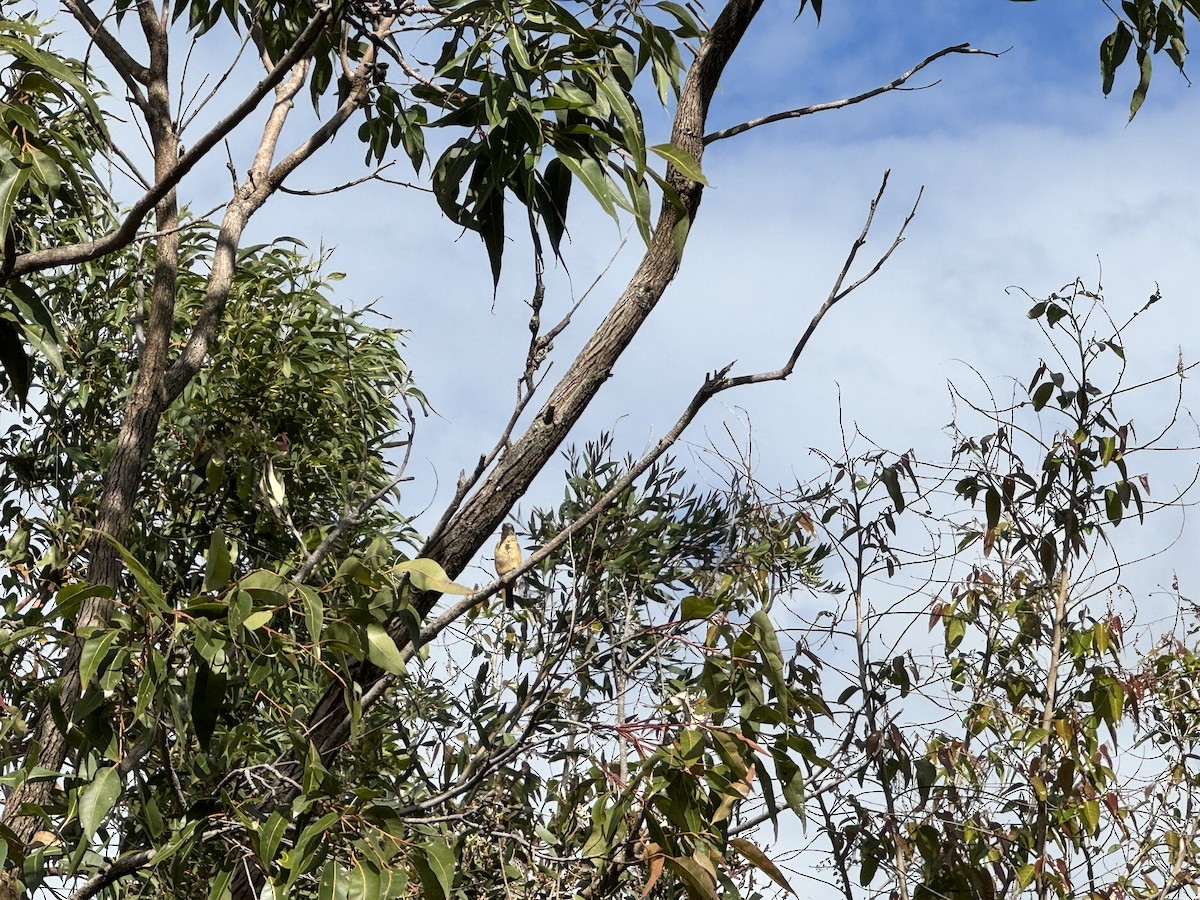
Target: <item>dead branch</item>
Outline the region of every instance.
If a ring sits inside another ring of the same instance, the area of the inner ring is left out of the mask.
[[[914,75],[938,59],[951,54],[972,54],[998,57],[1000,53],[973,48],[967,42],[942,49],[931,55],[892,81],[862,93],[843,99],[780,112],[758,118],[708,134],[704,138],[705,145],[743,133],[757,127],[776,122],[854,105],[888,92],[899,89]]]

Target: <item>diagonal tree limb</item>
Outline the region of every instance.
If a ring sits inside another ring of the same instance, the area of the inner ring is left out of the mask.
[[[707,377],[676,422],[655,445],[633,464],[592,507],[528,557],[513,571],[493,581],[471,595],[458,600],[422,628],[418,642],[404,647],[403,656],[406,661],[469,610],[485,601],[506,585],[512,583],[563,547],[573,536],[592,522],[675,444],[709,400],[723,391],[746,385],[787,379],[822,320],[835,305],[876,275],[903,241],[906,230],[915,217],[920,194],[890,244],[863,275],[847,285],[849,273],[868,237],[880,202],[886,189],[890,172],[885,172],[878,190],[870,205],[863,228],[848,252],[841,269],[826,298],[814,314],[783,366],[775,370],[733,377],[728,376],[729,366]],[[317,745],[324,753],[339,747],[349,734],[350,717],[345,708],[331,707],[326,719],[310,718],[313,733],[321,735]],[[379,676],[363,689],[360,702],[364,711],[382,698],[393,681],[393,677],[377,669]]]
[[[678,271],[680,261],[673,234],[683,215],[692,220],[698,211],[703,187],[669,166],[666,178],[678,193],[679,207],[664,199],[649,246],[627,287],[544,403],[528,430],[517,440],[441,534],[426,544],[420,555],[434,559],[452,576],[459,574],[555,452],[613,370],[615,364],[659,302]],[[721,74],[762,4],[762,0],[729,0],[704,40],[685,80],[672,130],[671,142],[699,162],[704,152],[703,133],[711,100]],[[438,598],[422,598],[417,610],[425,617]]]
[[[973,48],[967,42],[944,48],[932,54],[892,81],[848,98],[779,112],[758,118],[708,134],[704,139],[705,145],[740,134],[763,125],[854,105],[891,91],[899,89],[913,76],[940,58],[953,54],[985,55],[998,58],[1000,53]]]

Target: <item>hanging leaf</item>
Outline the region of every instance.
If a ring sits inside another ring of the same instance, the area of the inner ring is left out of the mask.
[[[795,893],[780,869],[771,861],[761,849],[751,842],[745,839],[737,837],[730,839],[730,843],[741,855],[767,875],[777,884],[791,894]]]
[[[85,840],[90,841],[101,824],[113,808],[121,792],[121,780],[116,766],[109,766],[100,770],[89,785],[81,793],[79,799],[79,821]]]
[[[221,528],[217,528],[212,535],[207,556],[204,583],[204,591],[220,591],[228,584],[232,574],[232,565],[224,532]]]
[[[23,345],[17,328],[12,321],[0,318],[0,366],[2,366],[10,388],[17,399],[21,408],[24,409],[32,379],[32,367]]]

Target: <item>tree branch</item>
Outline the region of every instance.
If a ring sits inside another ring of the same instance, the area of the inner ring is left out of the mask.
[[[71,895],[67,900],[89,900],[119,879],[151,864],[155,856],[155,850],[146,850],[127,855],[116,860],[103,870],[93,876]]]
[[[79,22],[92,41],[100,50],[122,79],[129,91],[133,102],[140,108],[144,109],[146,100],[142,88],[149,81],[149,70],[130,55],[112,33],[108,31],[88,5],[77,0],[63,0],[64,6]]]
[[[245,119],[308,51],[323,29],[330,14],[331,4],[323,1],[317,8],[316,12],[296,42],[281,59],[279,64],[227,115],[193,145],[190,151],[182,155],[176,164],[157,181],[154,187],[135,203],[120,226],[102,237],[81,243],[48,248],[19,255],[14,260],[12,274],[16,276],[53,267],[73,265],[95,259],[121,248],[131,241],[147,215],[205,155]]]
[[[938,59],[951,54],[975,54],[999,57],[999,53],[972,48],[967,42],[942,49],[931,55],[889,83],[848,98],[780,112],[758,118],[708,134],[704,139],[705,145],[738,135],[757,127],[776,122],[854,105],[888,92],[899,89],[914,75]]]
[[[712,397],[730,388],[767,381],[784,380],[791,374],[799,357],[823,318],[834,305],[862,285],[879,271],[902,241],[905,230],[914,218],[917,207],[916,202],[889,247],[864,275],[847,287],[845,281],[861,247],[865,244],[890,173],[885,173],[880,188],[871,203],[864,227],[853,244],[827,298],[812,318],[785,365],[771,372],[728,378],[728,367],[709,376],[671,429],[594,503],[589,509],[523,561],[520,566],[468,596],[456,601],[422,629],[416,643],[407,642],[403,652],[406,661],[472,608],[482,603],[506,586],[511,584],[562,548],[572,537],[595,520],[673,445]],[[316,710],[326,709],[324,716],[313,715],[312,728],[323,736],[316,744],[323,752],[331,750],[349,730],[349,717],[345,710],[335,710],[326,705],[329,693]],[[382,697],[392,679],[382,671],[363,692],[360,703],[364,711]],[[394,622],[388,631],[400,633]]]
[[[678,195],[678,207],[665,198],[649,246],[625,291],[574,360],[525,433],[511,447],[457,515],[423,547],[421,554],[440,563],[452,577],[460,573],[557,449],[610,374],[612,369],[673,281],[681,260],[674,236],[680,217],[695,218],[704,187],[668,166],[667,178]],[[703,154],[703,131],[713,93],[725,67],[762,4],[762,0],[729,0],[702,44],[688,72],[673,125],[672,142],[699,161]],[[433,595],[419,599],[418,612],[425,617],[438,599]]]

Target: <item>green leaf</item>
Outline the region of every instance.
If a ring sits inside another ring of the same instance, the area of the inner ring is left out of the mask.
[[[218,875],[213,879],[209,894],[208,900],[230,900],[232,893],[230,886],[233,872],[232,869],[222,869]]]
[[[961,642],[965,636],[966,626],[964,619],[958,615],[951,615],[946,620],[946,626],[945,645],[948,652],[954,650]]]
[[[457,862],[453,848],[442,837],[433,837],[421,845],[412,860],[422,884],[424,896],[433,900],[446,900],[451,896],[457,868]]]
[[[89,584],[84,581],[62,587],[58,592],[55,603],[56,613],[66,618],[73,618],[86,600],[97,597],[108,599],[112,597],[112,589],[106,586]]]
[[[1106,489],[1105,494],[1105,507],[1108,520],[1115,525],[1119,525],[1123,516],[1123,506],[1117,491],[1110,489]]]
[[[686,39],[701,37],[704,33],[704,29],[688,9],[680,4],[666,0],[661,0],[653,5],[671,14],[677,21],[680,27],[674,30],[679,37]],[[816,8],[819,8],[819,0]]]
[[[760,608],[751,617],[750,623],[753,630],[762,655],[762,664],[768,679],[774,688],[782,711],[786,711],[789,692],[784,671],[783,655],[774,626],[766,612]]]
[[[885,486],[895,508],[897,512],[903,512],[905,505],[904,497],[900,485],[898,469],[890,466],[885,468],[881,472],[880,477]]]
[[[6,293],[20,314],[22,329],[27,340],[47,359],[57,372],[61,373],[65,372],[60,348],[61,340],[56,323],[38,294],[24,282],[19,280],[11,280],[6,286]]]
[[[371,662],[377,666],[394,675],[402,675],[406,673],[406,666],[399,650],[393,639],[382,625],[372,622],[367,625],[368,656]]]
[[[309,639],[319,653],[319,646],[324,624],[324,608],[319,592],[306,585],[300,585],[298,588],[304,604],[305,625]]]
[[[320,840],[320,845],[316,847],[316,852],[321,853],[323,847],[334,838],[326,833],[329,828],[340,820],[340,815],[336,812],[329,812],[304,827],[295,843],[295,851],[298,855],[302,866],[304,866],[316,841]],[[307,789],[304,793],[311,793]],[[322,882],[325,876],[323,872]]]
[[[613,199],[612,185],[597,161],[590,157],[575,158],[559,150],[557,154],[558,158],[585,186],[609,216],[619,222]]]
[[[684,597],[681,606],[681,620],[686,621],[706,619],[716,611],[717,607],[715,600],[710,597],[693,596]]]
[[[452,846],[445,840],[441,838],[435,838],[426,842],[423,846],[426,858],[446,896],[450,895],[454,884],[457,865],[456,855]]]
[[[274,614],[274,610],[260,610],[247,615],[242,624],[247,631],[255,631],[263,627],[270,621]]]
[[[691,218],[685,214],[680,216],[672,228],[672,237],[673,247],[677,258],[681,259],[686,242],[690,232]]]
[[[192,723],[201,749],[208,751],[222,710],[225,704],[228,680],[223,664],[219,669],[210,664],[199,652],[193,652],[192,658],[194,673],[193,687],[191,695],[191,713]]]
[[[986,495],[985,502],[987,525],[988,530],[996,528],[999,523],[1001,514],[1001,496],[995,488],[989,488]]]
[[[85,643],[80,658],[80,682],[85,688],[90,685],[113,643],[119,635],[119,629],[107,629],[92,635]]]
[[[166,606],[162,589],[156,580],[152,578],[144,565],[138,560],[120,543],[107,534],[102,534],[105,540],[113,546],[122,558],[128,571],[132,574],[142,594],[143,601],[147,601],[155,609],[164,609]]]
[[[224,532],[221,528],[217,528],[212,534],[206,564],[204,583],[204,591],[218,591],[224,588],[228,583],[232,574],[232,565]]]
[[[347,896],[347,900],[382,900],[383,896],[379,869],[361,856],[349,875]]]
[[[310,740],[308,752],[305,758],[302,782],[302,789],[305,794],[312,794],[319,790],[321,784],[329,774],[322,761],[320,754],[315,745]]]
[[[805,783],[803,771],[792,759],[780,740],[772,749],[772,754],[776,767],[777,778],[782,787],[784,799],[788,806],[800,819],[802,823],[806,820],[805,797]]]
[[[282,813],[277,811],[271,814],[260,827],[258,832],[259,860],[264,866],[270,868],[274,862],[281,840],[285,833],[289,824],[287,819]]]
[[[872,855],[864,855],[859,876],[859,882],[861,886],[866,887],[870,885],[878,869],[878,859]]]
[[[1132,121],[1145,100],[1152,74],[1152,55],[1143,48],[1139,48],[1137,54],[1139,66],[1139,81],[1133,92],[1130,105],[1129,121]]]
[[[1113,85],[1116,71],[1123,62],[1132,44],[1132,35],[1126,26],[1124,22],[1119,22],[1117,27],[1112,34],[1105,38],[1100,47],[1100,65],[1102,77],[1102,90],[1106,96],[1111,92]]]
[[[24,409],[32,379],[32,366],[27,355],[17,329],[13,322],[7,319],[0,319],[0,362],[12,391],[19,403],[20,407]]]
[[[514,60],[523,71],[528,72],[533,68],[527,49],[521,37],[521,33],[514,25],[510,25],[505,35]]]
[[[349,876],[340,862],[335,859],[330,859],[325,865],[318,889],[318,900],[347,900],[349,888]]]
[[[498,283],[501,272],[505,237],[504,184],[492,182],[492,168],[487,157],[481,156],[476,164],[476,171],[471,184],[474,190],[477,177],[481,185],[476,197],[474,216],[477,230],[484,242],[489,259],[494,288]]]
[[[13,157],[8,157],[0,168],[0,240],[2,240],[10,225],[15,201],[31,174],[31,167],[20,165]]]
[[[632,156],[639,174],[646,168],[646,150],[643,125],[640,113],[625,90],[608,77],[604,77],[593,69],[586,69],[587,74],[592,78],[598,89],[613,109],[621,126],[624,148]]]
[[[1101,455],[1101,465],[1105,466],[1112,462],[1116,454],[1118,445],[1115,437],[1111,436],[1100,437]]]
[[[1017,871],[1017,881],[1019,889],[1023,890],[1031,884],[1036,874],[1036,867],[1032,864],[1027,863],[1020,866]]]
[[[713,876],[696,861],[687,857],[665,856],[665,863],[671,867],[678,876],[686,891],[690,900],[718,900],[719,896]]]
[[[414,587],[420,591],[433,591],[438,593],[468,596],[473,593],[473,590],[450,580],[444,569],[432,559],[420,558],[403,562],[396,566],[397,572],[407,572]]]
[[[90,841],[103,821],[112,810],[121,792],[121,780],[116,766],[109,766],[100,770],[92,781],[80,794],[78,810],[79,820],[85,841]]]
[[[165,844],[157,850],[155,857],[155,863],[164,862],[191,842],[195,836],[196,829],[203,823],[204,819],[191,819],[175,832]]]
[[[1051,382],[1045,382],[1036,389],[1032,395],[1032,401],[1034,410],[1039,411],[1045,407],[1049,401],[1054,391],[1054,384]]]
[[[628,207],[634,215],[637,226],[645,244],[649,245],[652,237],[651,226],[651,201],[649,189],[644,178],[631,167],[625,166],[622,171],[629,199]]]
[[[685,177],[706,186],[709,184],[702,172],[698,161],[689,153],[673,143],[666,143],[650,146],[649,150],[663,158]]]
[[[557,257],[561,258],[561,242],[566,230],[566,219],[572,179],[570,172],[560,159],[555,158],[548,162],[543,176],[538,176],[536,180],[542,199],[537,210],[540,215],[553,251]]]

